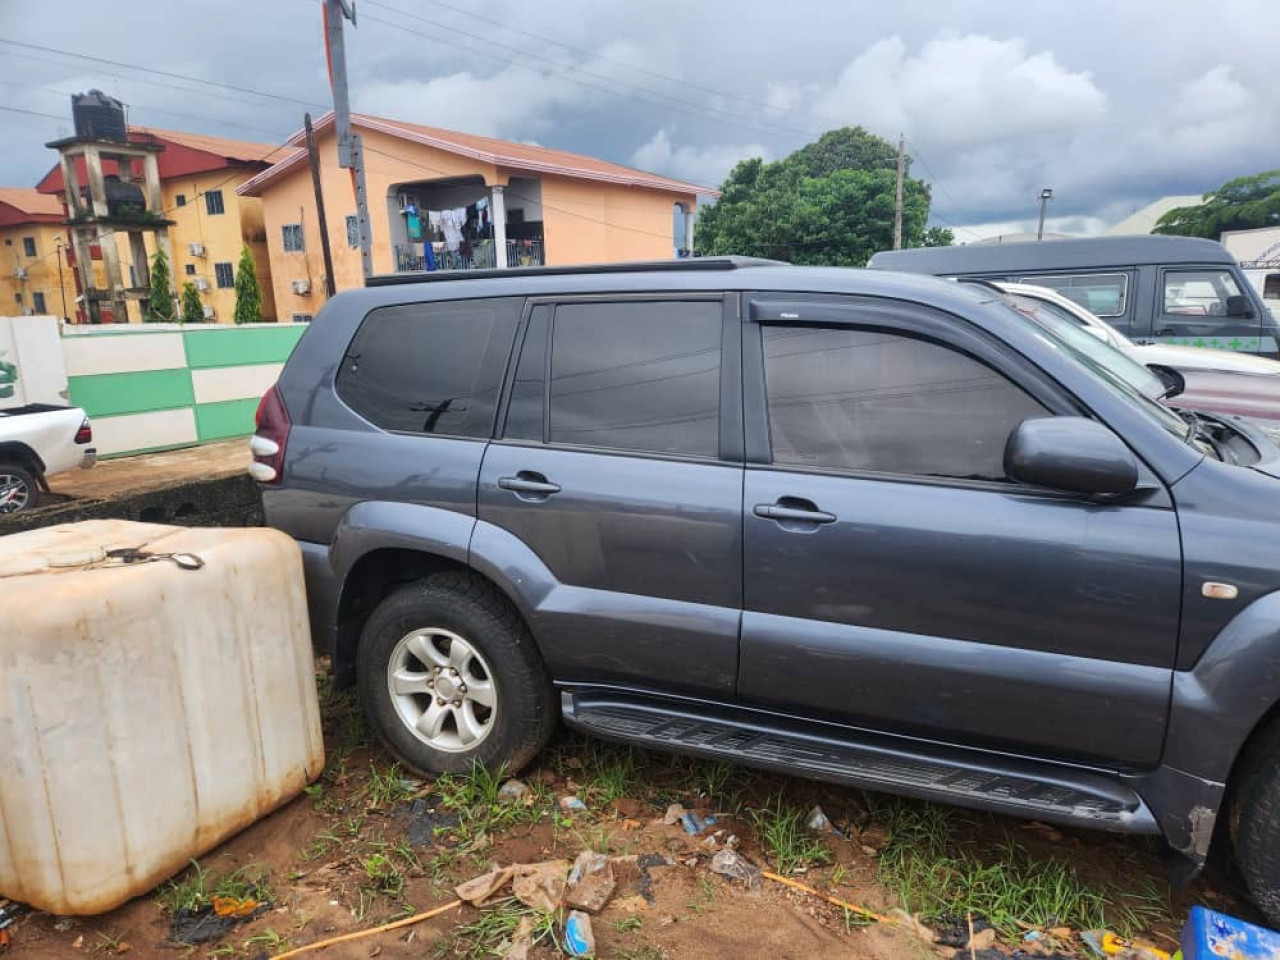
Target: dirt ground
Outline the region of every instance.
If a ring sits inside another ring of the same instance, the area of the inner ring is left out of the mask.
[[[116,497],[160,486],[172,486],[199,479],[206,479],[246,472],[250,461],[247,438],[230,440],[182,449],[103,460],[88,470],[73,470],[48,478],[54,495],[77,499]]]
[[[1194,901],[1249,916],[1223,877],[1199,880],[1191,889],[1172,893],[1162,879],[1153,842],[1051,828],[619,747],[562,734],[521,778],[529,793],[513,803],[496,798],[499,779],[481,775],[424,782],[408,778],[370,737],[351,698],[325,693],[326,772],[307,793],[200,859],[197,869],[105,916],[73,919],[22,913],[7,955],[35,960],[128,954],[134,957],[269,957],[334,936],[363,930],[452,901],[454,886],[497,865],[575,858],[584,849],[611,855],[617,888],[593,921],[598,957],[625,960],[854,957],[872,960],[912,960],[956,956],[955,948],[927,942],[904,924],[870,923],[821,899],[766,879],[755,890],[710,872],[714,852],[733,845],[752,863],[783,873],[838,898],[881,913],[902,906],[919,915],[948,943],[964,945],[967,913],[1000,929],[995,950],[1009,956],[1086,955],[1071,918],[1095,917],[1172,952],[1181,920]],[[496,957],[522,915],[529,914],[540,937],[527,956],[544,960],[562,955],[563,914],[538,915],[509,898],[487,908],[461,906],[431,920],[306,954],[322,958]],[[206,943],[176,943],[174,922],[219,892],[268,901],[255,915]],[[672,802],[716,820],[697,836],[663,818]],[[819,803],[841,833],[817,835],[804,826],[808,809]],[[577,795],[588,809],[565,813],[559,800]],[[940,891],[957,899],[944,917]]]

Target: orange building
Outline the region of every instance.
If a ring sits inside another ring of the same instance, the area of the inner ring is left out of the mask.
[[[372,245],[372,273],[385,273],[432,269],[469,269],[662,259],[685,254],[692,246],[692,226],[698,195],[717,195],[714,190],[576,154],[353,113],[352,126],[362,137]],[[237,188],[243,198],[261,198],[276,306],[281,319],[308,319],[325,301],[325,277],[313,184],[306,149],[300,149]],[[321,179],[336,290],[364,284],[351,172],[338,166],[333,117],[330,113],[316,124]],[[301,132],[289,142],[298,148],[306,144]]]
[[[208,321],[232,322],[235,300],[233,282],[244,244],[249,244],[262,293],[262,320],[275,319],[273,288],[260,200],[237,193],[237,188],[293,152],[293,148],[198,134],[130,126],[129,137],[132,142],[159,144],[165,148],[157,154],[164,217],[171,222],[168,231],[175,263],[171,264],[175,296],[187,281],[197,286]],[[56,165],[36,187],[62,210],[63,180],[61,168]],[[115,234],[115,240],[129,286],[146,274],[133,261],[124,232]],[[141,320],[138,306],[130,305],[130,321]],[[82,160],[77,161],[80,184],[86,183]],[[147,256],[155,255],[153,238],[147,237]],[[115,170],[104,161],[104,173],[110,176]]]
[[[0,187],[0,315],[73,315],[76,308],[76,292],[72,268],[66,258],[68,250],[62,204],[54,197],[47,196],[32,188]]]

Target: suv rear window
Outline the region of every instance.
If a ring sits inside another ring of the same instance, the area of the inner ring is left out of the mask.
[[[523,301],[519,298],[422,303],[380,308],[370,312],[353,338],[335,382],[338,394],[354,411],[384,430],[463,437],[486,437],[490,435],[503,375]]]

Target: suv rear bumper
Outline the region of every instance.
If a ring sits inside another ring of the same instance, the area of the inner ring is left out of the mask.
[[[330,560],[328,545],[296,540],[301,552],[313,646],[317,654],[331,657],[334,653],[336,640],[336,624],[335,620],[341,586],[334,576]]]

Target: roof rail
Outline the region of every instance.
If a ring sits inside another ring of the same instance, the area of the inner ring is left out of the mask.
[[[696,257],[654,261],[640,261],[575,265],[440,271],[420,271],[369,276],[364,283],[368,287],[374,287],[427,282],[526,277],[623,273],[721,271],[755,266],[784,265],[782,261],[760,258],[736,257]]]

